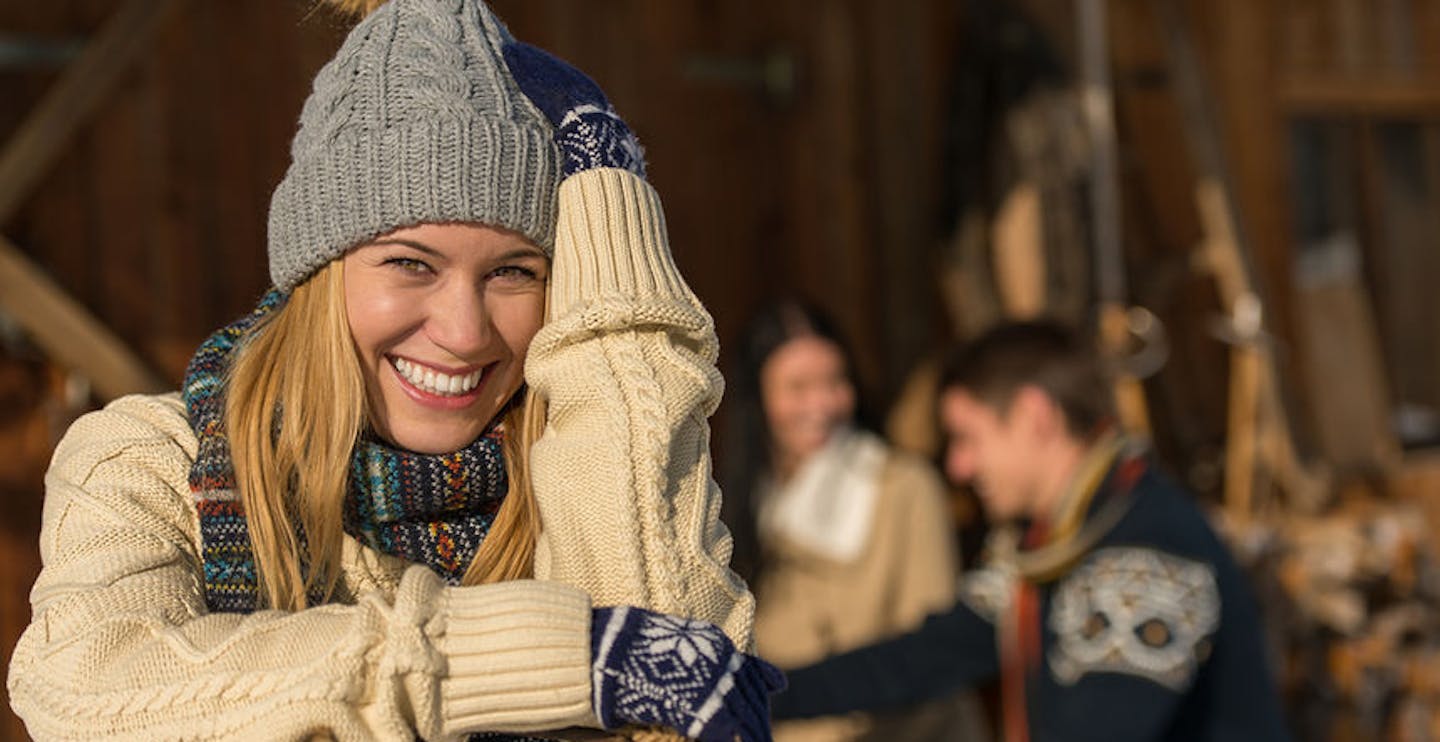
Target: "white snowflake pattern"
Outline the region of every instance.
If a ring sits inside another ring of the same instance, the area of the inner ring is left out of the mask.
[[[715,627],[705,623],[664,615],[651,616],[638,633],[646,640],[639,650],[647,655],[674,654],[687,666],[693,666],[699,658],[704,657],[711,666],[720,664],[723,651],[723,637]]]

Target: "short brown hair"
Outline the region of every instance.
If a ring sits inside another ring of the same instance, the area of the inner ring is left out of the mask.
[[[1029,321],[1002,324],[992,328],[970,343],[960,346],[951,354],[942,370],[940,390],[961,389],[1005,415],[1017,391],[1024,386],[1034,386],[1045,392],[1063,412],[1069,432],[1077,439],[1086,440],[1092,437],[1115,418],[1110,380],[1102,363],[1091,344],[1084,342],[1078,334],[1064,325],[1049,321]]]

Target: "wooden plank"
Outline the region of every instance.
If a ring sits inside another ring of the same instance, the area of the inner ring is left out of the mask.
[[[1125,310],[1130,302],[1122,227],[1114,99],[1111,82],[1112,52],[1110,41],[1111,20],[1104,0],[1082,0],[1078,5],[1078,42],[1081,64],[1081,103],[1090,145],[1090,190],[1091,245],[1094,255],[1097,294],[1100,302],[1099,344],[1104,355],[1118,357],[1124,353],[1129,340]],[[1121,427],[1130,434],[1147,440],[1152,436],[1144,390],[1140,380],[1121,368],[1113,380],[1116,408]]]
[[[1435,85],[1433,78],[1419,79],[1385,78],[1338,78],[1329,76],[1292,74],[1279,81],[1279,102],[1286,111],[1293,114],[1336,115],[1364,115],[1378,117],[1417,118],[1440,119],[1440,86]]]
[[[1395,472],[1400,462],[1400,448],[1389,426],[1390,395],[1375,322],[1356,262],[1356,247],[1351,243],[1338,243],[1328,248],[1311,248],[1297,273],[1298,314],[1305,337],[1303,362],[1310,378],[1318,381],[1311,385],[1310,407],[1325,460],[1338,469],[1352,473]]]
[[[867,63],[873,59],[862,12],[855,1],[817,5],[791,1],[791,22],[809,18],[796,30],[808,28],[813,89],[808,110],[809,142],[799,142],[805,162],[791,172],[789,197],[803,199],[807,191],[812,194],[815,220],[810,238],[793,257],[792,277],[809,295],[823,297],[821,302],[845,329],[856,350],[857,374],[862,381],[882,379],[886,344],[875,301],[883,298],[874,290],[878,277],[873,257],[878,240],[878,215],[870,196],[869,185],[876,176],[869,153],[872,143],[865,140],[866,115],[875,98],[874,81],[868,74]]]
[[[1276,15],[1276,27],[1279,37],[1276,52],[1276,67],[1283,74],[1330,74],[1326,65],[1333,55],[1328,53],[1330,46],[1327,42],[1328,18],[1316,3],[1299,0],[1283,0],[1281,9]]]
[[[0,236],[0,309],[13,317],[27,330],[38,345],[59,362],[86,375],[99,395],[106,400],[130,393],[162,391],[166,386],[111,332],[69,296],[5,237]]]
[[[41,567],[35,534],[0,538],[0,662],[8,669],[15,644],[30,620],[31,612],[28,596]],[[30,740],[23,723],[12,711],[7,689],[0,687],[0,739],[19,741]],[[0,492],[7,496],[12,493]]]
[[[38,184],[26,207],[16,214],[11,232],[0,232],[25,245],[32,259],[75,300],[87,306],[95,306],[100,267],[90,258],[93,252],[104,237],[96,232],[93,220],[76,216],[89,214],[93,204],[90,165],[93,161],[92,141],[86,137],[79,137],[57,160],[51,174]]]
[[[1249,523],[1254,515],[1258,476],[1257,455],[1260,423],[1258,411],[1261,400],[1264,357],[1258,348],[1251,346],[1239,346],[1232,349],[1229,386],[1227,441],[1225,447],[1224,500],[1229,522],[1241,525]]]
[[[76,129],[80,127],[130,63],[147,49],[153,35],[179,0],[130,0],[112,17],[11,138],[0,155],[0,223],[5,222],[28,194],[35,181],[49,169],[55,156],[61,152]]]
[[[1123,304],[1129,300],[1121,227],[1121,210],[1114,110],[1111,80],[1112,55],[1109,41],[1110,23],[1105,0],[1081,0],[1078,6],[1081,80],[1080,96],[1090,147],[1090,207],[1092,247],[1095,253],[1096,290],[1100,301],[1107,304]]]
[[[163,142],[156,139],[160,129],[154,105],[155,85],[126,83],[95,117],[93,125],[84,130],[92,155],[85,164],[89,177],[89,202],[85,219],[102,238],[81,244],[85,259],[95,266],[96,293],[86,299],[111,330],[137,348],[155,332],[154,318],[157,313],[155,287],[150,271],[157,261],[150,259],[149,248],[155,244],[154,231],[160,217],[160,180],[164,174]]]
[[[1422,167],[1431,205],[1435,203],[1434,199],[1440,198],[1440,125],[1425,126],[1422,135]],[[1425,233],[1430,241],[1430,249],[1425,253],[1428,264],[1435,265],[1440,262],[1440,250],[1435,250],[1436,235],[1440,235],[1440,209],[1426,208],[1424,212],[1427,219]],[[1433,405],[1436,409],[1440,409],[1440,372],[1428,379],[1425,386],[1417,391],[1422,402]],[[1436,330],[1427,340],[1421,351],[1425,356],[1427,365],[1433,368],[1440,368],[1440,330]],[[1440,324],[1440,310],[1433,310],[1432,327]],[[1440,296],[1433,291],[1429,293],[1433,306],[1440,303]],[[1423,275],[1433,276],[1440,272],[1438,268]]]
[[[933,279],[933,255],[942,235],[935,215],[941,212],[942,171],[934,166],[936,154],[944,149],[948,86],[946,80],[954,42],[956,4],[940,0],[915,0],[898,3],[859,2],[856,6],[862,25],[859,32],[868,49],[864,68],[865,118],[858,124],[870,170],[868,202],[873,212],[869,266],[872,286],[879,290],[868,313],[878,345],[881,376],[875,377],[883,401],[897,396],[910,370],[945,333],[940,324],[939,282]]]
[[[246,309],[228,303],[228,292],[218,285],[230,266],[222,262],[234,237],[219,223],[218,214],[223,188],[216,163],[220,150],[230,146],[217,132],[218,97],[238,94],[228,86],[214,86],[211,81],[228,77],[228,69],[242,62],[217,53],[226,4],[205,2],[189,5],[177,33],[161,34],[155,51],[167,66],[157,83],[170,87],[165,118],[170,131],[184,134],[166,138],[171,183],[165,199],[167,206],[162,228],[177,249],[156,260],[158,310],[167,317],[157,329],[162,333],[152,355],[170,377],[183,369],[196,345],[209,333]],[[293,133],[299,108],[275,96],[272,103]],[[253,122],[260,118],[253,112],[245,117]]]
[[[1243,521],[1255,506],[1268,505],[1256,496],[1265,494],[1265,486],[1273,479],[1286,493],[1289,505],[1300,512],[1316,512],[1328,499],[1328,471],[1307,468],[1299,459],[1282,394],[1273,349],[1264,344],[1264,305],[1255,292],[1255,286],[1245,268],[1244,257],[1235,239],[1232,217],[1220,184],[1203,177],[1197,185],[1196,200],[1208,237],[1197,258],[1214,275],[1223,305],[1229,314],[1237,341],[1232,347],[1230,419],[1227,446],[1226,500],[1232,515]]]
[[[206,267],[216,279],[209,284],[227,307],[247,311],[269,285],[266,224],[271,191],[284,172],[284,165],[273,171],[266,166],[286,153],[291,132],[280,131],[281,141],[265,140],[266,129],[256,125],[248,109],[256,102],[267,98],[274,81],[293,78],[295,72],[283,68],[283,53],[254,55],[253,38],[276,38],[275,47],[282,47],[280,24],[290,21],[290,15],[264,3],[217,3],[210,18],[213,48],[218,60],[247,60],[245,64],[230,63],[220,76],[229,81],[228,89],[214,94],[210,121],[212,134],[221,145],[213,154],[213,202],[214,224],[226,237],[215,242],[217,249],[211,256],[219,264]],[[301,104],[297,101],[289,115],[296,116]]]
[[[1205,72],[1199,72],[1201,89],[1211,94],[1208,110],[1203,110],[1213,128],[1209,136],[1217,144],[1216,164],[1201,167],[1226,188],[1237,243],[1248,265],[1248,278],[1264,304],[1266,328],[1286,343],[1295,337],[1291,272],[1294,261],[1286,123],[1282,110],[1272,104],[1276,82],[1274,52],[1275,4],[1250,0],[1207,1],[1189,7],[1205,7],[1204,16],[1216,24],[1207,38],[1207,54],[1201,55]],[[1279,380],[1286,389],[1294,383],[1282,373]],[[1204,88],[1207,73],[1212,87]]]
[[[1440,343],[1440,304],[1432,283],[1440,268],[1440,250],[1436,250],[1435,198],[1440,195],[1440,183],[1427,180],[1424,138],[1419,126],[1412,123],[1371,126],[1362,152],[1364,156],[1362,182],[1373,206],[1372,223],[1363,244],[1367,246],[1365,261],[1375,279],[1375,305],[1396,405],[1422,405],[1440,413],[1440,393],[1436,381],[1440,376],[1434,352],[1424,352]]]
[[[1416,53],[1415,16],[1412,0],[1383,0],[1378,31],[1381,37],[1379,47],[1382,54],[1385,68],[1391,73],[1408,77],[1413,76],[1416,70]]]
[[[0,448],[6,455],[0,458],[0,666],[8,667],[16,641],[30,619],[29,592],[41,565],[36,546],[40,522],[44,472],[50,458],[55,418],[57,376],[40,362],[6,356],[5,347],[0,347]],[[22,723],[12,712],[7,696],[0,690],[0,740],[29,740]]]
[[[1370,19],[1374,14],[1371,0],[1330,0],[1330,11],[1335,22],[1334,27],[1338,35],[1338,43],[1332,51],[1336,56],[1340,68],[1338,72],[1342,75],[1349,76],[1364,73],[1372,68],[1373,53],[1371,45],[1373,38],[1370,27]]]

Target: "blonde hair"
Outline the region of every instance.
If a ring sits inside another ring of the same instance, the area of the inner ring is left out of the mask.
[[[343,261],[335,259],[293,290],[288,302],[255,328],[237,351],[228,377],[224,417],[239,494],[246,516],[262,606],[296,611],[306,606],[308,592],[329,601],[339,581],[344,507],[352,453],[369,418],[364,376],[353,344],[345,308]],[[510,489],[490,529],[464,575],[463,584],[479,584],[530,577],[539,519],[529,472],[529,450],[543,428],[544,404],[529,390],[521,404],[513,405],[505,420],[504,454]],[[303,549],[295,527],[298,520],[305,534]]]

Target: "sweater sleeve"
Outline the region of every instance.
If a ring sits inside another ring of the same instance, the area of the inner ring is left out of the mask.
[[[295,739],[327,734],[337,739],[457,738],[468,731],[495,729],[521,731],[594,723],[589,702],[589,603],[586,595],[565,586],[532,582],[450,589],[423,566],[406,570],[394,595],[368,593],[352,605],[328,605],[295,612],[265,611],[247,615],[206,613],[194,508],[185,482],[194,443],[172,398],[127,398],[77,421],[58,447],[49,473],[41,539],[42,570],[32,593],[33,617],[14,651],[8,679],[11,702],[35,739],[106,738],[139,739],[171,738]]]
[[[712,319],[679,275],[669,250],[660,201],[650,185],[627,170],[601,169],[580,173],[562,182],[547,324],[533,339],[527,359],[527,380],[548,403],[547,429],[532,451],[533,481],[543,524],[536,554],[536,576],[570,583],[588,592],[597,605],[629,604],[718,623],[740,647],[750,647],[754,600],[742,581],[728,568],[732,540],[719,519],[720,492],[711,475],[708,420],[718,404],[724,384],[715,366],[718,350]]]
[[[788,688],[773,698],[772,715],[775,719],[803,718],[848,712],[897,709],[911,704],[934,699],[994,676],[999,671],[993,626],[963,602],[956,602],[949,610],[929,616],[917,629],[904,635],[824,659],[814,665],[787,671]]]

